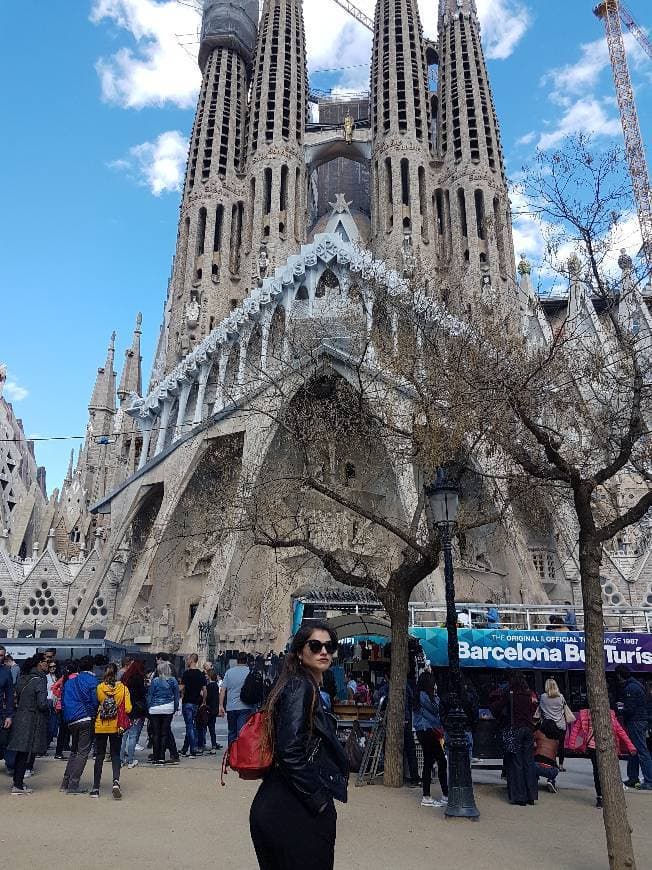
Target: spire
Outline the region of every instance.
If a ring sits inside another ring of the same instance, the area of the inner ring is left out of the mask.
[[[68,470],[65,478],[64,483],[68,483],[68,484],[72,482],[74,465],[74,447],[71,451],[69,462]]]
[[[247,193],[252,210],[250,225],[247,229],[247,241],[251,240],[251,258],[255,266],[264,245],[270,262],[280,263],[304,241],[306,218],[306,195],[304,148],[307,107],[307,76],[303,6],[302,0],[265,0],[260,24],[252,84],[248,136],[248,158],[250,168]]]
[[[106,362],[103,368],[99,368],[92,397],[89,406],[89,411],[105,411],[114,412],[116,408],[115,398],[116,382],[116,374],[114,370],[115,343],[116,333],[113,331],[108,350]]]
[[[417,0],[377,0],[375,11],[370,110],[372,122],[372,188],[376,192],[373,198],[372,220],[374,235],[382,257],[397,266],[402,267],[402,250],[420,250],[423,264],[429,272],[428,261],[434,258],[434,245],[430,243],[434,224],[433,193],[431,186],[431,132],[426,55]]]
[[[467,297],[475,293],[486,277],[503,299],[515,291],[515,269],[510,209],[499,128],[480,36],[480,26],[474,0],[441,0],[439,11],[439,47],[440,69],[437,106],[437,152],[441,163],[435,175],[444,193],[441,203],[437,199],[438,223],[444,226],[446,247],[450,247],[452,277],[462,274],[461,294]]]
[[[190,143],[173,270],[168,289],[164,331],[154,362],[154,371],[158,377],[167,373],[230,312],[232,299],[241,300],[248,289],[242,281],[241,264],[245,219],[246,193],[243,178],[246,156],[246,117],[251,68],[256,40],[258,13],[258,0],[204,0],[199,62],[203,77]]]
[[[140,395],[142,394],[142,374],[141,370],[142,358],[140,348],[142,317],[140,311],[137,316],[136,321],[131,348],[127,349],[125,353],[125,360],[118,390],[118,397],[121,404],[133,393]]]

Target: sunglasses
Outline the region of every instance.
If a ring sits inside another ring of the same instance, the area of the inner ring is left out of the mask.
[[[327,654],[332,655],[337,651],[337,645],[330,641],[325,643],[315,639],[310,639],[306,644],[312,653],[316,654],[320,653],[322,649],[326,650]]]

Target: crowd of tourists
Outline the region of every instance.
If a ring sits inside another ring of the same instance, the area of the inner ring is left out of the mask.
[[[505,751],[504,770],[510,803],[531,806],[538,798],[538,782],[543,778],[549,790],[556,794],[558,774],[564,770],[565,751],[588,756],[592,765],[597,807],[602,808],[602,790],[598,766],[595,734],[589,708],[572,711],[553,679],[546,680],[545,692],[538,698],[531,690],[522,674],[513,671],[508,682],[498,687],[490,701],[491,710],[500,723]],[[615,669],[618,691],[614,696],[610,713],[612,731],[618,755],[627,758],[627,777],[623,786],[652,792],[652,741],[648,733],[652,725],[652,694],[632,674],[626,666],[620,665]]]
[[[334,800],[346,802],[350,764],[337,733],[337,722],[331,711],[336,695],[331,669],[339,641],[329,624],[316,621],[299,629],[284,656],[277,657],[272,680],[270,659],[239,653],[222,678],[209,661],[200,666],[197,654],[188,656],[182,673],[177,675],[169,655],[158,653],[153,671],[138,659],[126,659],[119,665],[90,657],[65,663],[60,671],[52,649],[25,661],[19,673],[0,645],[0,753],[13,777],[12,796],[28,795],[36,761],[55,743],[55,757],[67,761],[59,789],[67,794],[100,797],[105,761],[111,764],[111,794],[116,801],[122,798],[121,769],[138,767],[136,753],[145,732],[151,752],[147,760],[156,767],[179,764],[181,755],[189,758],[223,749],[216,739],[216,718],[226,717],[230,748],[247,728],[270,754],[250,815],[251,836],[261,870],[294,870],[309,861],[313,870],[333,870],[337,815]],[[592,762],[597,807],[603,803],[590,710],[571,710],[554,679],[547,679],[542,696],[535,695],[521,672],[511,671],[508,679],[490,692],[489,706],[502,734],[507,795],[511,804],[526,806],[536,803],[540,779],[556,794],[558,775],[565,770],[565,751],[586,755]],[[405,739],[408,783],[421,786],[423,807],[445,806],[448,799],[447,723],[454,703],[460,702],[465,716],[469,755],[473,754],[474,731],[478,720],[478,698],[471,683],[463,682],[461,699],[440,694],[428,663],[415,684],[406,686]],[[628,757],[626,787],[652,791],[651,725],[652,695],[622,664],[616,668],[618,691],[610,717],[618,755]],[[373,691],[363,680],[350,677],[346,685],[346,697],[358,704],[385,703],[390,683],[383,679]],[[180,753],[172,729],[173,716],[180,712],[185,723],[185,740]],[[91,751],[94,755],[90,789],[81,782]],[[432,775],[435,767],[442,797],[431,797]],[[414,734],[424,756],[420,771],[417,764]]]
[[[201,668],[196,653],[187,657],[184,671],[178,676],[168,654],[157,654],[153,671],[147,672],[143,660],[125,657],[120,666],[99,655],[58,664],[55,649],[34,655],[18,666],[0,645],[0,755],[13,779],[12,796],[27,796],[34,790],[25,782],[34,775],[37,759],[53,749],[56,760],[66,761],[59,791],[69,795],[87,794],[99,799],[105,761],[111,764],[111,794],[116,801],[122,798],[121,768],[135,769],[140,763],[135,751],[146,749],[139,744],[146,726],[148,763],[157,766],[180,764],[180,757],[194,758],[205,753],[214,754],[224,747],[217,740],[216,723],[219,716],[227,718],[229,742],[233,742],[249,716],[262,704],[270,679],[268,663],[258,667],[243,652],[223,680],[208,661]],[[171,727],[174,715],[182,714],[186,730],[183,746],[180,752]],[[84,787],[82,780],[91,752],[94,758],[90,788]]]

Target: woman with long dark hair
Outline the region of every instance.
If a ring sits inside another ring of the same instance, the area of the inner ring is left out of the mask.
[[[440,715],[439,702],[435,681],[431,672],[425,670],[419,677],[413,707],[413,719],[418,741],[422,747],[424,759],[422,777],[423,796],[420,805],[430,807],[440,807],[448,802],[447,760],[441,743],[444,733]],[[438,776],[442,792],[442,800],[433,800],[430,793],[432,767],[436,760]]]
[[[294,637],[282,671],[267,700],[267,738],[273,753],[273,765],[265,777],[252,804],[250,816],[251,835],[261,870],[333,870],[336,833],[336,813],[333,800],[347,801],[348,763],[344,750],[337,738],[335,720],[324,709],[320,694],[324,674],[331,666],[337,647],[337,634],[327,623],[315,621],[308,626],[301,627]]]
[[[125,670],[121,680],[123,684],[129,691],[132,706],[131,719],[131,727],[122,735],[121,758],[128,768],[132,769],[140,763],[135,758],[135,750],[142,731],[147,714],[147,692],[145,684],[145,670],[144,663],[140,660],[134,659]]]

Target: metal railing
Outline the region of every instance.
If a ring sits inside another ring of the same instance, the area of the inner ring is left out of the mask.
[[[517,604],[493,605],[457,602],[456,607],[463,628],[470,618],[470,624],[465,627],[534,630],[563,630],[568,627],[564,624],[564,617],[569,610],[575,610],[577,626],[577,630],[584,630],[584,616],[581,608],[570,608],[566,605],[552,604],[539,605]],[[620,607],[604,607],[604,626],[606,631],[652,633],[652,608],[619,606]],[[446,607],[444,603],[410,602],[410,625],[417,627],[445,627],[446,617]],[[487,614],[489,607],[495,607],[500,619],[500,626],[487,623]]]

